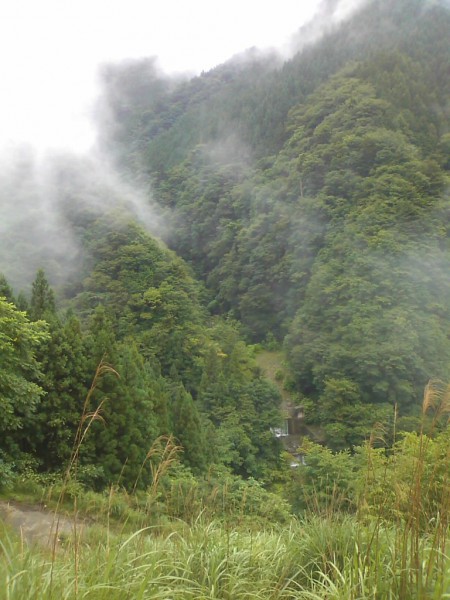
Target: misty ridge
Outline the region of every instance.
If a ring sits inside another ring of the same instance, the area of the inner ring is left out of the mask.
[[[13,433],[28,448],[38,447],[43,468],[59,466],[59,452],[70,456],[68,441],[79,417],[75,408],[103,355],[122,375],[117,384],[107,380],[99,392],[115,397],[106,419],[114,426],[102,428],[86,464],[95,456],[101,468],[90,479],[100,488],[121,477],[124,463],[127,485],[132,486],[146,459],[148,440],[173,431],[185,449],[182,464],[204,475],[212,457],[236,475],[269,481],[281,458],[280,448],[270,429],[281,420],[278,391],[288,392],[292,406],[302,408],[306,427],[313,426],[313,439],[333,451],[351,453],[370,439],[376,423],[383,423],[386,448],[392,448],[396,437],[423,431],[422,397],[428,381],[450,381],[449,187],[450,179],[450,11],[447,3],[412,0],[337,2],[325,0],[315,19],[296,34],[291,55],[251,49],[196,77],[165,75],[152,57],[101,66],[101,92],[93,115],[98,131],[98,146],[87,156],[56,152],[38,157],[31,148],[11,147],[4,153],[0,175],[0,268],[15,291],[28,292],[31,319],[49,318],[54,335],[41,362],[56,372],[39,405],[42,435],[36,442],[24,432]],[[270,387],[254,359],[261,350],[283,367],[283,383]],[[65,400],[72,409],[70,420],[59,419],[66,406],[59,397],[59,361],[51,361],[59,339],[67,368]],[[124,423],[131,423],[126,444],[119,438]],[[56,305],[43,273],[41,267],[56,290]],[[53,430],[45,421],[56,410]],[[41,441],[53,440],[51,452]]]
[[[10,148],[1,158],[2,170],[0,177],[0,238],[1,270],[15,290],[27,291],[38,269],[43,268],[54,286],[60,287],[79,272],[83,261],[83,232],[98,218],[107,216],[139,221],[149,232],[160,238],[165,230],[160,212],[152,205],[151,198],[135,184],[131,185],[118,175],[105,158],[94,152],[84,156],[68,153],[54,153],[38,156],[31,147],[19,146]]]
[[[59,285],[77,272],[83,257],[82,229],[99,216],[118,211],[140,222],[152,234],[177,247],[178,227],[185,217],[182,209],[173,210],[173,202],[158,185],[166,173],[187,159],[187,167],[196,178],[199,194],[213,179],[223,180],[227,190],[245,180],[265,174],[286,140],[287,116],[290,110],[352,56],[369,54],[381,43],[383,47],[396,46],[408,32],[409,23],[427,10],[445,2],[398,1],[392,9],[380,1],[324,0],[313,20],[302,27],[292,40],[289,54],[251,49],[212,70],[193,78],[187,75],[167,76],[153,57],[100,66],[103,93],[96,103],[94,118],[98,132],[98,146],[90,155],[82,157],[67,153],[38,158],[29,147],[12,148],[3,154],[0,196],[1,269],[16,289],[29,286],[37,267],[45,268],[52,283]],[[263,209],[267,213],[280,202],[275,195],[254,187],[250,212]],[[317,216],[303,214],[302,232],[321,229]],[[313,63],[319,60],[325,64],[325,69],[311,76]]]
[[[449,527],[450,400],[450,0],[323,0],[315,18],[297,31],[289,49],[248,50],[197,76],[164,74],[154,56],[100,65],[101,92],[92,111],[99,141],[88,155],[57,151],[38,154],[32,147],[10,145],[0,156],[0,507],[4,493],[56,502],[59,511],[73,500],[75,512],[96,525],[86,538],[64,539],[34,561],[20,536],[15,544],[3,543],[0,573],[11,600],[29,597],[139,597],[191,597],[393,599],[441,597],[450,591]],[[169,545],[177,555],[163,572]]]
[[[135,151],[128,152],[129,169],[117,168],[114,142],[135,136],[135,130],[129,126],[127,115],[138,110],[161,112],[157,122],[148,127],[145,134],[152,137],[165,130],[189,105],[201,103],[204,99],[203,82],[205,78],[217,77],[214,72],[193,79],[187,74],[169,76],[160,70],[155,56],[99,66],[99,73],[104,93],[97,101],[93,117],[98,133],[98,147],[86,156],[54,151],[42,154],[37,152],[29,145],[10,143],[2,152],[0,159],[2,167],[0,178],[0,268],[15,289],[28,289],[38,268],[44,268],[53,284],[60,286],[79,270],[83,257],[82,228],[93,219],[110,212],[119,211],[138,221],[151,233],[160,238],[169,237],[170,224],[163,218],[153,199],[148,177],[137,169],[134,159],[145,143],[145,139],[134,138]],[[251,161],[251,150],[228,121],[221,134],[203,144],[201,152],[205,159],[211,158],[212,162],[225,164]],[[217,67],[230,73],[217,78],[218,90],[226,77],[234,78],[239,71],[258,68],[264,74],[281,66],[283,58],[275,50],[261,51],[254,48],[229,60],[229,66]],[[179,99],[174,107],[173,97]],[[192,87],[199,89],[192,95]],[[123,121],[128,128],[123,132]]]

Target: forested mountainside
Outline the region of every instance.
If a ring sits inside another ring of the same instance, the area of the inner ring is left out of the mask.
[[[4,277],[1,283],[0,311],[2,360],[0,387],[2,407],[2,461],[23,467],[23,461],[40,470],[59,470],[73,458],[73,442],[83,437],[82,447],[77,452],[82,480],[99,488],[117,481],[127,488],[147,486],[151,478],[150,469],[143,470],[148,452],[157,438],[173,435],[182,449],[184,465],[198,475],[215,465],[222,465],[239,476],[264,478],[278,463],[279,447],[269,428],[279,422],[279,394],[262,376],[255,363],[253,353],[241,340],[236,326],[217,317],[209,318],[200,301],[201,290],[182,261],[134,224],[121,218],[97,218],[86,230],[84,242],[86,269],[73,292],[69,311],[56,310],[54,294],[42,270],[37,273],[29,303],[22,297],[16,299]]]
[[[323,0],[317,17],[298,32],[292,58],[251,50],[195,78],[164,76],[152,58],[109,65],[102,69],[103,92],[98,104],[99,148],[86,156],[53,153],[43,160],[22,147],[9,150],[0,170],[0,586],[8,600],[160,598],[417,600],[450,596],[450,436],[450,2],[446,0]],[[343,20],[340,8],[357,7]]]
[[[118,166],[151,185],[153,195],[173,223],[167,243],[190,264],[207,288],[211,313],[231,316],[241,322],[251,342],[273,337],[284,344],[292,371],[292,389],[297,391],[310,419],[323,424],[333,447],[345,447],[361,440],[374,420],[390,419],[397,405],[405,427],[410,426],[428,378],[448,379],[450,359],[449,324],[448,236],[450,46],[450,13],[448,3],[414,0],[366,2],[356,14],[282,64],[273,57],[250,52],[189,81],[175,83],[161,79],[149,61],[105,69],[102,130],[104,144],[112,148]]]
[[[295,403],[304,407],[307,420],[319,426],[332,449],[354,447],[365,439],[376,421],[389,425],[397,414],[395,429],[414,430],[424,386],[430,378],[449,379],[450,349],[448,326],[450,316],[448,195],[450,160],[450,11],[447,3],[421,0],[371,1],[310,44],[311,29],[298,32],[298,54],[285,62],[277,55],[251,51],[193,79],[164,77],[151,59],[104,67],[104,92],[98,108],[101,146],[122,176],[114,175],[107,163],[66,156],[51,160],[44,175],[26,155],[1,175],[1,270],[8,276],[1,281],[1,447],[3,473],[16,469],[56,470],[76,457],[85,481],[100,488],[119,479],[128,488],[149,483],[152,473],[144,468],[152,442],[170,434],[182,448],[183,466],[201,475],[213,464],[238,476],[267,480],[280,465],[280,446],[271,431],[281,420],[279,392],[264,379],[255,362],[255,343],[282,344],[291,374],[286,384]],[[19,284],[35,279],[29,293],[19,293]],[[74,457],[72,443],[84,441]]]

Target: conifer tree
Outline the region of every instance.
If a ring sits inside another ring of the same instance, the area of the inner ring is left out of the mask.
[[[12,289],[8,283],[8,282],[5,276],[1,273],[0,274],[0,297],[3,297],[9,302],[16,304],[14,298]]]
[[[158,418],[155,408],[159,401],[157,379],[140,354],[134,341],[130,339],[118,345],[114,365],[119,377],[108,376],[100,385],[97,400],[103,399],[102,416],[103,422],[95,424],[94,430],[95,434],[96,462],[103,467],[106,482],[117,482],[129,489],[144,487],[150,483],[150,471],[142,469],[148,450],[160,433]]]
[[[28,425],[28,447],[39,461],[41,470],[60,470],[64,469],[70,456],[84,401],[92,375],[89,371],[80,323],[74,315],[69,315],[65,323],[61,322],[56,312],[54,293],[42,269],[39,269],[33,284],[29,311],[32,319],[43,318],[48,322],[50,338],[39,348],[37,357],[42,367],[43,374],[40,382],[46,393],[40,404],[39,409]]]
[[[50,315],[55,315],[55,302],[54,293],[50,286],[43,269],[39,269],[32,286],[32,292],[30,304],[30,315],[33,320],[44,319]]]
[[[33,419],[29,433],[30,445],[34,453],[40,461],[43,470],[60,470],[65,468],[70,457],[78,425],[81,418],[83,405],[92,374],[89,370],[80,323],[74,315],[70,315],[64,324],[54,317],[49,324],[50,337],[41,347],[38,354],[43,371],[42,386],[46,393]]]
[[[206,446],[205,433],[199,412],[191,396],[185,389],[182,384],[173,385],[171,396],[171,402],[173,426],[173,432],[183,448],[183,461],[197,473],[204,471],[208,463],[206,452]]]

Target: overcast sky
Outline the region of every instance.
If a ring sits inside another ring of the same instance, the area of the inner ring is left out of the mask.
[[[184,71],[201,72],[225,61],[234,54],[252,46],[261,47],[282,46],[300,26],[314,15],[321,0],[226,0],[222,2],[208,0],[0,0],[0,145],[27,140],[39,148],[62,147],[83,152],[94,142],[94,134],[87,115],[97,92],[97,67],[100,63],[128,58],[158,55],[162,69],[169,72]]]

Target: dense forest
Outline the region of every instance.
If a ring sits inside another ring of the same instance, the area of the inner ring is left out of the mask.
[[[329,0],[315,20],[297,31],[291,58],[252,49],[197,77],[163,75],[152,58],[105,65],[101,70],[102,92],[95,111],[99,137],[98,149],[88,157],[55,154],[40,162],[28,148],[12,152],[0,175],[0,495],[15,498],[28,484],[50,503],[60,489],[59,508],[69,496],[93,519],[123,517],[123,531],[142,528],[114,549],[108,529],[104,572],[90,572],[88,564],[102,565],[96,541],[87,546],[83,577],[78,573],[80,545],[74,544],[75,578],[69,582],[54,546],[50,576],[17,546],[0,544],[0,574],[8,583],[8,598],[124,598],[336,598],[444,598],[449,592],[448,526],[450,518],[448,418],[450,413],[450,199],[450,6],[447,0],[367,0],[342,21],[330,19],[338,3]],[[302,417],[300,447],[289,455],[280,437],[288,399]],[[150,527],[156,530],[144,542],[139,536]],[[161,548],[156,535],[171,531]]]
[[[432,378],[448,379],[450,348],[448,337],[448,213],[450,16],[446,4],[408,0],[389,3],[371,1],[349,19],[281,65],[273,57],[250,52],[190,81],[175,84],[159,76],[150,60],[105,68],[101,126],[103,144],[110,149],[119,169],[146,183],[172,225],[164,239],[189,264],[206,289],[209,312],[238,320],[248,341],[254,343],[275,339],[283,345],[291,372],[290,388],[307,408],[307,418],[324,426],[329,446],[341,449],[362,442],[374,422],[391,420],[396,406],[403,428],[412,429],[427,381]],[[299,31],[298,45],[309,31]]]
[[[418,427],[423,390],[429,379],[449,380],[450,346],[448,331],[450,299],[448,225],[450,13],[445,3],[400,0],[390,3],[371,1],[341,24],[332,26],[315,43],[301,44],[309,35],[307,26],[298,32],[299,52],[288,60],[253,50],[193,79],[173,79],[160,74],[153,59],[108,65],[102,70],[103,93],[96,110],[104,162],[62,156],[47,164],[44,177],[31,155],[16,156],[2,176],[2,360],[2,463],[6,472],[28,464],[44,472],[60,468],[70,457],[85,397],[90,397],[86,412],[96,416],[80,457],[90,483],[100,488],[120,476],[123,485],[133,485],[151,443],[161,435],[173,435],[183,449],[183,465],[200,474],[216,463],[242,477],[266,480],[280,465],[280,446],[270,431],[281,424],[280,394],[256,365],[255,352],[263,346],[284,348],[288,375],[284,384],[294,401],[304,407],[306,420],[320,427],[327,445],[336,450],[355,447],[366,439],[376,421],[411,432]],[[96,379],[98,365],[112,369]]]

